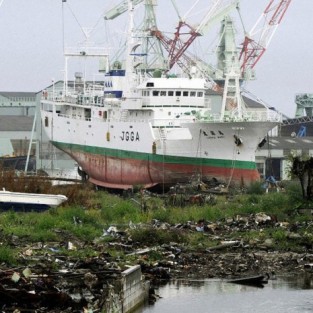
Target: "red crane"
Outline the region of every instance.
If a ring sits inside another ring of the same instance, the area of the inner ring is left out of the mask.
[[[163,46],[167,51],[169,55],[169,59],[168,70],[169,70],[176,64],[185,71],[187,71],[190,65],[193,62],[192,58],[188,56],[185,52],[187,48],[181,41],[179,38],[180,36],[176,34],[174,39],[171,39],[163,34],[161,31],[157,30],[152,30],[151,33],[154,36],[159,39]],[[188,41],[189,42],[191,43],[198,35],[193,31]]]
[[[152,35],[156,36],[161,42],[164,48],[168,51],[169,55],[169,59],[168,70],[170,70],[176,63],[180,66],[184,68],[184,63],[180,59],[182,56],[185,60],[185,63],[189,61],[188,57],[185,53],[188,48],[192,43],[198,36],[202,36],[211,26],[222,19],[227,13],[233,9],[238,6],[239,0],[212,0],[212,4],[207,13],[201,22],[197,27],[193,27],[183,20],[180,20],[175,33],[173,39],[168,38],[158,30],[153,30]],[[187,40],[182,40],[182,35],[188,36]]]
[[[257,63],[260,59],[266,50],[277,28],[284,16],[292,0],[270,0],[270,1],[266,8],[254,26],[249,33],[245,37],[240,55],[241,65],[241,72],[243,76],[250,70],[252,70]],[[257,38],[255,37],[260,36]]]

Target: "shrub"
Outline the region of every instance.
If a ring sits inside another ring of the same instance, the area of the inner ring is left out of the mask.
[[[255,181],[257,182],[252,182],[247,188],[247,189],[246,193],[252,195],[252,194],[255,195],[260,195],[265,193],[265,189],[264,189],[263,184],[264,183],[260,182]]]
[[[303,202],[303,198],[302,191],[300,183],[292,181],[285,183],[285,190],[288,196],[290,203],[295,206],[295,207],[299,205]]]

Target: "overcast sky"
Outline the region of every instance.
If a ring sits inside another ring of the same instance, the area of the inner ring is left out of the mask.
[[[39,91],[51,84],[52,79],[62,79],[63,60],[62,19],[62,0],[4,0],[0,10],[0,91]],[[313,92],[312,75],[313,59],[312,55],[313,47],[313,21],[312,17],[313,0],[293,0],[282,22],[276,32],[265,54],[257,65],[256,70],[257,80],[247,84],[246,88],[256,95],[266,103],[276,108],[290,117],[294,116],[296,107],[294,101],[296,93]],[[122,18],[111,25],[105,24],[101,17],[106,10],[119,1],[111,0],[68,0],[67,6],[73,11],[65,10],[65,37],[67,42],[73,43],[82,38],[78,25],[90,28],[97,25],[94,38],[100,43],[106,43],[105,34],[109,31],[115,34],[109,44],[118,44],[118,34],[124,31],[124,22]],[[270,0],[241,0],[241,11],[247,30],[252,27]],[[168,29],[173,29],[177,18],[167,4],[168,0],[159,0],[159,11],[164,12],[158,27],[163,30],[166,23]],[[195,1],[183,0],[175,0],[180,8],[180,1],[186,8],[188,1],[191,5]],[[185,13],[183,7],[181,13]]]

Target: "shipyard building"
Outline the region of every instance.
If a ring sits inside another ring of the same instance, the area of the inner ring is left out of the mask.
[[[29,161],[28,170],[35,171],[35,161],[36,145],[35,143],[36,138],[33,138],[34,142],[32,142],[32,131],[34,127],[34,118],[37,106],[37,94],[33,92],[0,92],[0,157],[5,159],[5,165],[8,166],[13,167],[18,170],[25,170],[27,155],[33,156]]]
[[[43,92],[6,92],[0,91],[0,158],[3,166],[9,168],[13,168],[18,171],[36,172],[40,170],[43,174],[47,174],[56,177],[71,178],[70,175],[77,179],[77,169],[75,166],[75,162],[64,153],[52,146],[41,129],[39,106]],[[47,88],[58,88],[54,84]]]

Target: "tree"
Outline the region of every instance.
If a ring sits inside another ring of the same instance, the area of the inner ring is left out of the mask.
[[[303,157],[297,156],[293,157],[292,155],[291,159],[292,159],[291,171],[290,171],[292,175],[298,177],[300,181],[301,185],[302,193],[304,199],[308,200],[312,200],[312,185],[313,163],[313,157]]]

